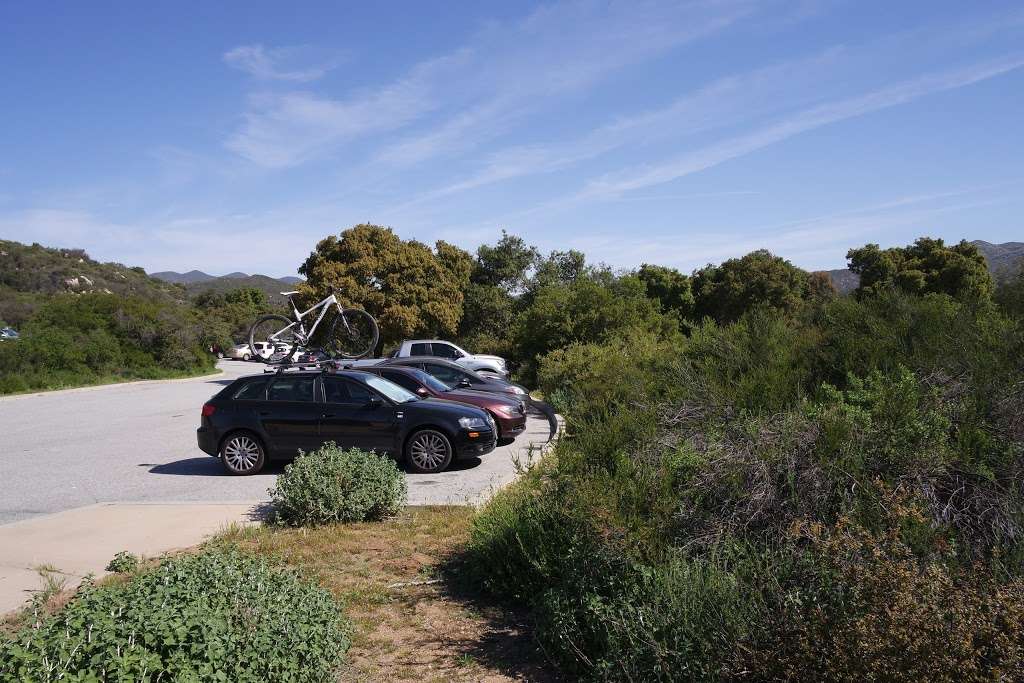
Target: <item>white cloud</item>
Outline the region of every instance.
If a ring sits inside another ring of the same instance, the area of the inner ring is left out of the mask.
[[[317,64],[300,67],[297,63],[314,56],[314,51],[308,48],[288,48],[268,49],[259,44],[234,47],[223,55],[224,63],[258,79],[300,82],[310,82],[321,78],[338,64],[337,57],[321,61]]]
[[[338,144],[362,135],[391,130],[405,124],[437,106],[430,85],[435,76],[463,58],[459,53],[446,58],[421,64],[405,78],[382,87],[362,92],[346,100],[337,100],[306,91],[284,93],[264,92],[252,95],[244,126],[225,143],[228,149],[262,166],[273,168],[293,166],[315,157],[327,154]]]
[[[589,183],[575,199],[599,199],[672,181],[748,154],[799,134],[823,126],[909,102],[930,94],[962,87],[1004,74],[1024,66],[1024,57],[1014,56],[991,62],[976,64],[963,68],[925,76],[877,90],[864,95],[813,107],[747,134],[728,139],[686,154],[669,161],[606,175]]]
[[[754,0],[717,0],[705,2],[560,3],[536,11],[517,24],[490,26],[447,55],[415,65],[403,78],[381,88],[368,88],[343,98],[318,92],[262,93],[251,96],[243,127],[228,140],[227,148],[265,167],[287,167],[330,153],[340,144],[358,135],[394,131],[414,123],[424,123],[424,128],[379,150],[377,160],[405,166],[474,146],[504,131],[515,121],[560,97],[587,88],[627,66],[655,57],[676,46],[715,33],[754,11]],[[273,53],[257,45],[229,51],[230,63],[258,77],[302,81],[316,75],[315,70],[286,71],[278,67]],[[438,114],[433,122],[424,120],[428,113]]]

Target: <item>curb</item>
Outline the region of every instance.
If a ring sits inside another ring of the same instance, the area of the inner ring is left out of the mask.
[[[59,395],[100,390],[115,387],[162,383],[176,383],[215,378],[226,374],[223,369],[210,374],[187,377],[165,379],[137,380],[110,383],[60,389],[26,392],[8,396],[0,396],[0,402],[11,401],[39,396]]]

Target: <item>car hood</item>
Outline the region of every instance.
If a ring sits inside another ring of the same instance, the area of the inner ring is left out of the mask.
[[[420,400],[396,405],[397,409],[406,411],[439,414],[445,414],[456,419],[460,417],[486,417],[486,413],[480,408],[448,400],[433,398],[428,398]]]
[[[503,358],[495,355],[479,354],[474,354],[469,357],[473,360],[487,361],[491,361],[503,363],[505,362]]]
[[[486,400],[492,402],[508,403],[510,405],[514,406],[518,404],[518,400],[510,397],[506,394],[468,389],[454,389],[444,393],[444,397],[450,400],[462,400],[471,401]]]

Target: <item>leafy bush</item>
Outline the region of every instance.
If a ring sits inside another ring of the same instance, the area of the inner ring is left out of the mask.
[[[466,558],[470,574],[495,593],[532,609],[540,642],[575,677],[602,680],[928,680],[1021,678],[1024,604],[1024,411],[1021,325],[989,305],[959,302],[948,295],[889,292],[866,298],[821,301],[789,318],[764,307],[745,312],[734,324],[701,323],[684,339],[639,334],[569,347],[541,358],[540,381],[568,418],[569,433],[526,478],[492,500],[477,518]]]
[[[350,641],[350,630],[340,606],[326,590],[300,580],[295,574],[268,565],[265,560],[226,550],[168,559],[155,570],[134,577],[124,583],[99,587],[87,580],[70,603],[53,616],[44,616],[12,637],[0,641],[0,681],[104,680],[251,681],[328,681],[342,661]]]
[[[397,513],[405,503],[407,492],[405,477],[393,461],[387,457],[356,449],[343,450],[332,442],[315,451],[301,454],[295,461],[286,466],[284,473],[278,477],[277,485],[270,492],[277,519],[283,523],[296,526],[379,520]]]
[[[120,551],[113,557],[106,567],[106,571],[121,573],[131,573],[137,570],[139,566],[139,558],[136,556],[126,551]]]
[[[214,369],[212,357],[203,350],[200,327],[190,310],[181,305],[133,297],[101,293],[79,295],[59,294],[41,302],[21,331],[21,338],[16,342],[4,342],[0,348],[0,392],[56,388],[123,379],[148,379],[194,374]]]

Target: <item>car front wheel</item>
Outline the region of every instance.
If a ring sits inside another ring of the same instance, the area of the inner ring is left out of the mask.
[[[406,460],[411,470],[418,473],[431,474],[444,470],[451,462],[453,455],[453,451],[451,443],[447,436],[437,430],[425,429],[417,432],[409,439],[406,449]]]
[[[246,432],[238,432],[227,437],[224,441],[221,448],[221,460],[226,470],[233,475],[243,476],[255,474],[261,470],[265,463],[265,454],[262,445],[254,435]]]

